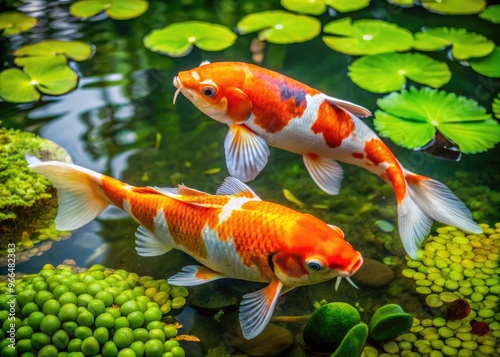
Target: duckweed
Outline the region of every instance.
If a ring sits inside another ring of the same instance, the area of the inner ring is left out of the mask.
[[[30,274],[16,280],[17,308],[15,349],[8,347],[10,343],[4,332],[0,336],[0,356],[7,356],[54,356],[64,355],[79,356],[166,356],[181,357],[185,355],[184,351],[173,338],[177,335],[177,327],[162,323],[163,312],[173,307],[180,308],[185,304],[188,291],[182,287],[172,287],[165,279],[155,280],[151,277],[140,278],[135,274],[120,270],[112,271],[100,265],[94,265],[86,271],[75,273],[76,267],[69,265],[61,265],[56,268],[49,264],[36,274]],[[0,312],[9,310],[8,299],[0,299]],[[7,283],[0,281],[0,296],[9,293]],[[4,318],[0,315],[0,320],[9,323],[7,330],[1,325],[5,332],[11,327],[6,314]]]

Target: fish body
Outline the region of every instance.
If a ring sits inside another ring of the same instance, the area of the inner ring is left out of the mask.
[[[314,180],[322,190],[331,195],[338,194],[343,176],[343,170],[338,161],[359,166],[377,175],[393,187],[398,205],[398,226],[403,245],[410,256],[416,259],[420,244],[429,232],[434,220],[451,225],[472,233],[481,233],[481,229],[472,219],[471,211],[443,184],[430,178],[410,172],[403,167],[391,151],[376,134],[359,118],[371,115],[370,111],[357,105],[327,95],[296,80],[252,64],[233,62],[205,63],[191,70],[180,72],[173,82],[177,90],[174,101],[180,91],[200,110],[212,118],[230,126],[224,144],[229,174],[245,182],[254,179],[266,165],[270,152],[269,145],[302,155],[306,167]]]
[[[310,215],[301,213],[274,203],[263,201],[247,186],[235,178],[227,178],[214,196],[179,184],[177,188],[134,187],[120,181],[76,165],[52,161],[42,162],[28,156],[29,167],[50,179],[57,188],[59,208],[55,221],[57,230],[74,230],[93,220],[109,205],[114,205],[127,213],[140,224],[136,234],[137,252],[143,256],[161,255],[173,249],[178,249],[190,255],[202,265],[184,267],[183,271],[168,279],[171,284],[187,286],[196,285],[223,278],[232,278],[267,283],[264,289],[243,296],[240,311],[240,320],[244,336],[249,339],[255,337],[264,329],[272,315],[278,296],[294,287],[319,283],[338,277],[349,278],[362,264],[362,257],[344,238],[342,231]]]

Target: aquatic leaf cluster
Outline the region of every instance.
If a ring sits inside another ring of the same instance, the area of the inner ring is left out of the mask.
[[[0,14],[0,30],[4,36],[15,35],[28,30],[34,26],[35,26],[37,22],[36,18],[27,15],[20,12],[5,12]]]
[[[423,1],[413,0],[387,0],[389,3],[404,7],[411,7],[418,4],[430,11],[441,14],[456,15],[460,15],[475,14],[480,12],[486,7],[486,0],[448,0],[444,1],[434,0]]]
[[[121,0],[80,0],[70,5],[70,12],[73,16],[86,19],[94,16],[104,11],[110,18],[118,20],[127,20],[141,15],[147,11],[149,4],[147,0],[129,0],[125,1]]]

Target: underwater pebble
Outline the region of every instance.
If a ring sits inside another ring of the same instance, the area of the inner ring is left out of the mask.
[[[369,258],[365,258],[362,266],[358,270],[351,278],[356,282],[362,284],[366,286],[376,287],[380,287],[388,285],[394,278],[394,274],[391,268],[379,261]]]

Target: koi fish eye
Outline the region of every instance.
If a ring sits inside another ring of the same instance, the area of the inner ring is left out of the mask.
[[[321,262],[317,260],[311,260],[307,262],[307,267],[312,270],[315,271],[320,271],[323,267]]]
[[[207,86],[202,89],[202,94],[206,96],[207,97],[214,97],[216,95],[217,91],[214,87],[210,86]]]

